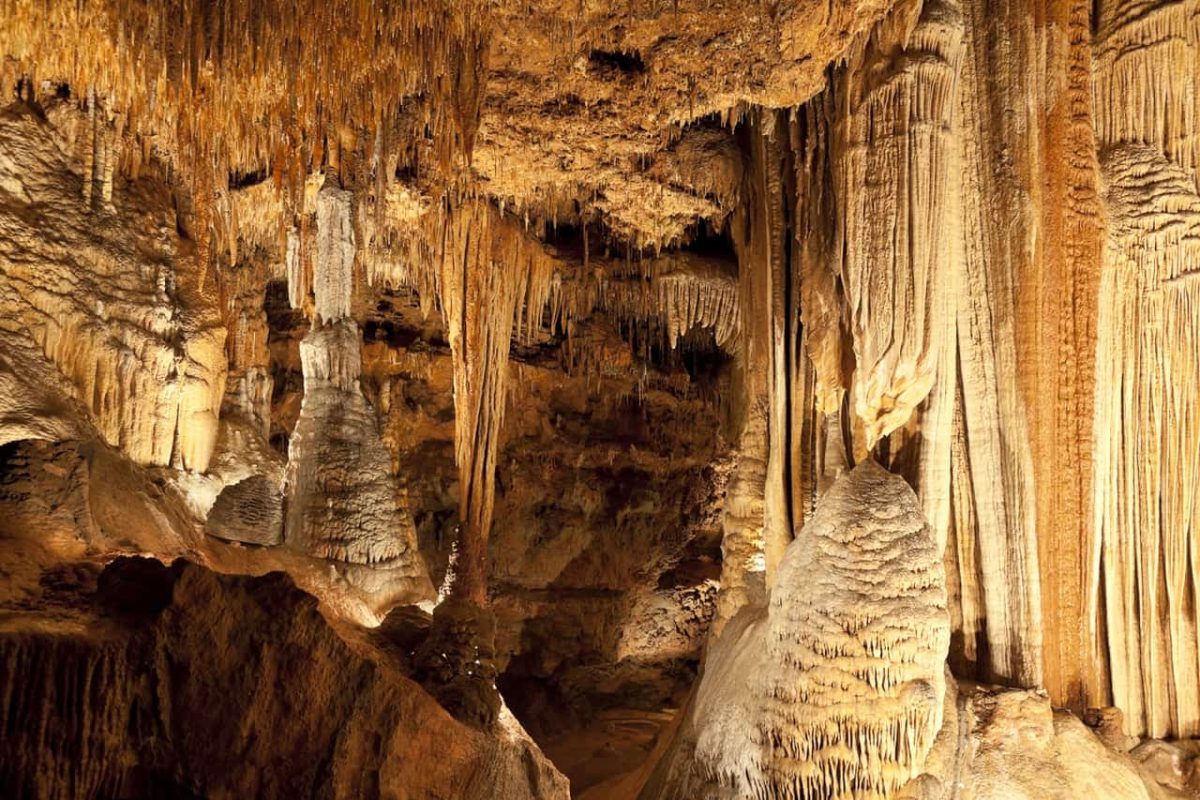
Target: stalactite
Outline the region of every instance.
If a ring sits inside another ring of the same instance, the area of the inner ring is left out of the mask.
[[[1200,65],[1200,33],[1195,2],[1154,4],[1127,0],[1097,4],[1095,63],[1092,80],[1111,226],[1102,264],[1094,426],[1096,452],[1092,511],[1096,535],[1088,551],[1088,606],[1094,637],[1106,636],[1112,701],[1123,709],[1129,731],[1151,735],[1194,736],[1200,734],[1196,615],[1199,550],[1193,492],[1197,483],[1196,370],[1198,303],[1192,276],[1197,259],[1197,189],[1200,185],[1200,131],[1195,108]]]
[[[836,211],[830,159],[831,145],[832,92],[825,91],[798,110],[799,118],[793,127],[793,149],[796,153],[796,231],[798,250],[795,261],[800,294],[799,310],[803,325],[803,335],[815,374],[814,403],[818,414],[827,415],[839,412],[849,382],[846,350],[847,338],[843,316],[845,299],[834,260],[839,248],[834,236]]]
[[[518,226],[487,203],[473,202],[461,208],[446,208],[437,263],[437,284],[454,365],[455,451],[459,473],[460,541],[454,594],[477,605],[486,605],[488,558],[487,547],[495,501],[495,468],[507,398],[508,358],[514,330],[540,324],[542,312],[550,297],[556,262]]]
[[[1036,321],[1017,327],[1018,372],[1030,419],[1044,621],[1056,621],[1044,629],[1044,682],[1055,701],[1079,709],[1087,702],[1104,702],[1098,665],[1103,661],[1094,645],[1096,610],[1085,608],[1086,554],[1092,547],[1093,523],[1090,513],[1092,469],[1092,426],[1097,305],[1104,226],[1098,193],[1099,177],[1093,121],[1091,38],[1093,3],[1089,0],[1051,0],[1042,8],[1039,29],[1045,67],[1040,124],[1044,139],[1039,154],[1041,232],[1030,271],[1018,274],[1017,310],[1022,320]]]
[[[1133,731],[1156,737],[1200,735],[1200,661],[1197,654],[1197,568],[1200,564],[1200,506],[1192,496],[1200,478],[1200,372],[1195,361],[1200,348],[1200,282],[1179,279],[1194,272],[1200,261],[1200,205],[1192,175],[1151,145],[1122,145],[1105,152],[1106,202],[1112,219],[1101,288],[1095,430],[1097,456],[1094,497],[1098,544],[1092,554],[1090,598],[1103,610],[1108,642],[1113,697]]]
[[[893,267],[913,276],[912,297],[906,287],[889,298],[881,283],[871,286],[866,297],[868,328],[883,319],[896,327],[889,347],[897,347],[896,377],[909,371],[933,377],[927,393],[910,411],[889,416],[894,427],[887,446],[889,468],[905,476],[918,494],[941,551],[948,537],[956,342],[954,337],[956,292],[963,252],[961,191],[952,178],[959,174],[961,133],[957,104],[964,20],[958,3],[925,0],[915,25],[899,45],[890,42],[881,31],[872,45],[877,51],[870,71],[845,75],[844,82],[851,88],[858,81],[877,81],[876,73],[885,75],[906,93],[893,108],[876,109],[872,101],[855,113],[876,113],[866,138],[866,162],[877,167],[888,164],[884,182],[855,187],[869,196],[849,202],[847,209],[870,208],[868,218],[856,210],[849,211],[847,241],[874,241],[881,233],[873,227],[894,212],[900,242]],[[876,196],[891,189],[901,198],[895,211],[879,216],[879,203],[887,208],[892,201]],[[856,364],[855,387],[876,369],[870,360]],[[915,317],[920,349],[908,345],[910,317]],[[841,157],[857,167],[858,156],[853,149]],[[855,388],[856,404],[871,393]],[[874,346],[864,341],[859,356],[867,355]],[[869,444],[873,423],[863,418]],[[902,387],[909,378],[894,378]],[[852,95],[859,89],[843,88]]]
[[[1042,620],[1032,459],[1027,414],[1018,382],[1017,330],[1023,323],[1015,304],[1021,273],[1031,268],[1039,225],[1031,199],[1038,180],[1035,165],[1040,141],[1036,121],[1027,115],[1002,112],[1031,96],[1037,79],[1012,54],[1033,52],[1034,33],[1027,5],[1020,1],[996,6],[972,0],[966,3],[965,54],[959,103],[963,129],[962,190],[965,255],[958,278],[957,309],[958,375],[952,477],[953,538],[956,546],[945,554],[961,588],[956,601],[962,625],[957,659],[979,665],[981,679],[1034,688],[1042,683]],[[1011,159],[1011,149],[1029,153],[1029,158]]]
[[[782,116],[765,110],[746,126],[750,155],[746,176],[745,203],[732,220],[739,265],[739,303],[744,321],[737,362],[739,416],[738,465],[731,486],[723,523],[722,586],[714,629],[718,630],[746,604],[761,600],[762,592],[770,587],[776,565],[793,534],[788,480],[789,438],[791,431],[786,311],[787,281],[791,269],[788,244],[791,216],[785,213],[784,172],[789,169],[786,153],[789,138]]]
[[[893,12],[833,78],[838,92],[840,135],[834,165],[838,190],[842,280],[845,287],[856,359],[853,388],[854,409],[863,426],[866,448],[905,423],[933,386],[945,348],[950,304],[951,239],[945,235],[946,222],[954,211],[946,193],[953,156],[947,140],[957,83],[961,36],[957,10],[948,4],[918,3]]]
[[[295,228],[291,228],[286,232],[285,261],[285,274],[287,280],[289,303],[292,308],[299,310],[305,309],[311,290],[311,277],[307,268],[307,262],[302,251],[300,231]]]
[[[66,154],[57,148],[33,116],[22,114],[6,116],[0,132],[11,143],[5,168],[38,191],[42,226],[32,236],[21,203],[7,205],[1,214],[0,291],[11,314],[73,385],[81,402],[90,410],[101,437],[139,463],[178,466],[199,472],[206,470],[216,441],[218,416],[226,381],[225,330],[212,306],[190,295],[191,262],[163,233],[163,223],[150,216],[125,216],[105,201],[103,186],[93,186],[96,209],[81,217]],[[97,134],[91,116],[63,112],[84,144]],[[152,184],[146,188],[158,213],[165,200],[163,186]]]
[[[661,321],[666,346],[673,349],[678,345],[680,338],[696,328],[712,329],[716,346],[729,350],[736,346],[742,324],[736,278],[728,273],[720,263],[711,263],[700,258],[679,254],[654,259],[631,277],[606,277],[601,286],[597,299],[601,306],[622,321],[647,323],[652,320]]]
[[[789,125],[794,166],[794,229],[796,242],[792,257],[791,305],[800,312],[793,317],[794,329],[787,335],[794,344],[791,405],[793,417],[791,465],[793,527],[802,526],[818,494],[850,465],[842,438],[841,411],[854,364],[844,312],[845,300],[835,261],[836,209],[831,159],[832,92],[825,91],[796,111]]]
[[[223,285],[225,326],[228,331],[226,346],[229,371],[222,413],[230,412],[240,414],[252,422],[265,440],[269,435],[271,416],[271,402],[274,383],[270,370],[270,356],[268,346],[268,322],[264,307],[264,294],[261,288],[267,280],[266,270],[256,262],[228,270]]]
[[[85,200],[108,203],[117,163],[136,169],[144,143],[153,139],[155,154],[181,173],[195,196],[196,233],[202,255],[207,255],[211,204],[231,173],[249,174],[269,168],[293,206],[301,205],[305,178],[328,155],[349,173],[358,169],[351,159],[357,135],[369,143],[380,130],[386,139],[396,135],[396,111],[407,98],[424,107],[424,114],[405,135],[431,135],[437,160],[451,172],[467,162],[476,133],[485,63],[480,37],[487,23],[484,3],[404,3],[383,13],[362,2],[345,9],[314,1],[245,3],[226,0],[208,5],[181,0],[148,5],[124,0],[80,4],[63,0],[5,0],[0,6],[0,51],[16,62],[5,74],[65,84],[85,102],[93,123],[83,191]],[[329,148],[322,143],[330,130],[339,132]]]
[[[1196,181],[1200,181],[1200,125],[1196,105],[1200,82],[1200,30],[1195,22],[1200,8],[1194,0],[1179,2],[1150,2],[1146,0],[1107,0],[1096,4],[1098,19],[1092,20],[1096,29],[1095,66],[1092,72],[1095,109],[1096,137],[1102,145],[1129,142],[1152,144]]]
[[[354,234],[351,193],[337,187],[333,181],[327,180],[317,199],[317,228],[315,261],[321,266],[314,274],[315,313],[318,322],[330,322],[349,317],[351,308],[353,268],[356,248]]]

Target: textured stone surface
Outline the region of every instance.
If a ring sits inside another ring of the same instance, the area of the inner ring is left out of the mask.
[[[0,748],[0,787],[8,797],[208,796],[228,794],[255,796],[524,798],[566,800],[567,783],[513,724],[492,737],[457,724],[383,655],[343,640],[316,610],[316,600],[300,591],[282,573],[256,578],[223,577],[182,561],[171,567],[136,559],[115,561],[100,574],[96,595],[73,597],[73,607],[7,619],[0,631],[0,677],[6,689],[0,711],[7,734]]]
[[[889,797],[921,771],[942,723],[945,655],[950,641],[943,568],[930,527],[925,522],[916,496],[902,479],[867,461],[839,479],[823,497],[798,538],[787,548],[766,607],[749,607],[727,625],[709,653],[706,668],[672,743],[639,796],[649,798],[738,797],[794,798]]]

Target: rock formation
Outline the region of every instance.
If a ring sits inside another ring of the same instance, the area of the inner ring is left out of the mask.
[[[685,711],[677,741],[638,796],[648,798],[737,797],[802,798],[888,798],[921,772],[942,723],[945,654],[949,646],[949,620],[945,606],[945,576],[933,532],[922,516],[918,500],[904,480],[867,461],[835,482],[783,557],[767,606],[743,609],[713,644],[691,706]]]
[[[490,2],[0,0],[0,499],[1,793],[35,796],[279,795],[564,797],[567,788],[522,730],[561,759],[578,796],[725,798],[1194,797],[1200,720],[1200,301],[1199,0],[629,0]],[[331,714],[318,720],[278,683],[327,698]],[[104,567],[128,555],[190,567]]]
[[[457,723],[385,658],[362,656],[317,613],[315,600],[278,573],[259,578],[221,577],[182,560],[169,569],[154,561],[121,558],[90,579],[99,584],[89,604],[11,619],[0,636],[0,674],[6,687],[0,713],[8,733],[0,760],[0,785],[7,797],[207,796],[229,793],[268,797],[297,793],[336,797],[568,797],[566,783],[526,739],[510,730],[494,738]],[[402,767],[415,758],[427,764],[419,773]]]

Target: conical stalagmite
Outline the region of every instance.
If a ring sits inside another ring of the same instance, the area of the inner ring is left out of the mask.
[[[670,747],[641,794],[641,798],[788,798],[814,800],[839,797],[888,798],[919,773],[941,727],[945,686],[944,662],[950,639],[943,566],[933,531],[925,522],[916,496],[903,480],[868,460],[838,480],[822,497],[806,525],[785,553],[767,605],[747,608],[725,628],[710,652],[705,672]]]

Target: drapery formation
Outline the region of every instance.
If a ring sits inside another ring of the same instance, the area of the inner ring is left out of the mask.
[[[724,587],[718,614],[725,621],[770,588],[773,565],[835,470],[872,452],[913,483],[945,554],[954,629],[951,662],[960,675],[1049,690],[1054,701],[1071,707],[1114,703],[1126,711],[1131,731],[1159,736],[1197,733],[1197,505],[1192,497],[1198,466],[1195,241],[1196,171],[1194,103],[1197,60],[1192,5],[1025,2],[901,3],[829,73],[827,89],[802,107],[778,112],[749,111],[741,129],[747,161],[741,210],[733,225],[741,273],[739,464],[726,509]]]

